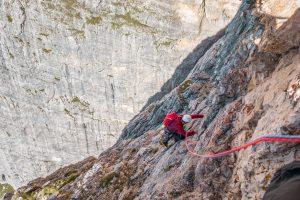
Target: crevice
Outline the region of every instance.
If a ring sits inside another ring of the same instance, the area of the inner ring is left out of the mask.
[[[18,4],[19,3],[23,18],[23,20],[20,25],[21,30],[20,34],[23,34],[24,33],[25,25],[27,18],[27,17],[26,13],[25,8],[21,2],[19,1],[21,0],[18,0]]]
[[[82,125],[84,130],[85,138],[86,146],[87,154],[89,154],[90,153],[89,148],[88,139],[87,132],[86,128],[87,130],[87,127],[85,123],[83,123],[83,125]]]
[[[114,86],[111,82],[110,87],[111,85],[112,96],[113,104],[115,104],[115,93]]]
[[[203,14],[202,15],[201,20],[200,18],[199,29],[199,35],[201,33],[203,22],[206,17],[206,10],[205,6],[206,8],[206,4],[205,0],[203,0],[201,4],[200,3],[200,8]]]

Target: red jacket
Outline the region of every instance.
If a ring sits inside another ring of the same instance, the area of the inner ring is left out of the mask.
[[[185,131],[183,127],[184,123],[183,125],[182,119],[183,115],[178,115],[174,112],[171,113],[166,115],[165,119],[164,120],[164,125],[172,132],[185,136],[190,136],[195,134],[197,132],[191,131]],[[205,116],[201,114],[193,114],[191,115],[192,119],[198,118],[202,118]]]

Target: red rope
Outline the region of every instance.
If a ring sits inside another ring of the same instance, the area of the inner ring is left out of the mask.
[[[300,136],[288,136],[284,135],[280,136],[267,136],[259,138],[253,141],[232,149],[221,152],[215,154],[213,153],[203,154],[199,154],[193,151],[189,148],[188,142],[196,143],[193,141],[188,141],[188,139],[186,139],[186,147],[188,151],[191,155],[199,157],[212,158],[220,157],[240,150],[264,141],[281,142],[300,142]]]

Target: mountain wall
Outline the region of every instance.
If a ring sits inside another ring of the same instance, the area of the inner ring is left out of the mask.
[[[0,0],[1,17],[0,22],[0,157],[0,183],[9,183],[15,186],[19,186],[37,177],[45,175],[60,167],[80,160],[90,155],[96,155],[114,144],[122,130],[132,117],[138,113],[146,103],[147,99],[156,93],[171,76],[178,65],[185,69],[185,77],[203,52],[193,51],[197,44],[208,37],[213,35],[227,24],[233,17],[240,3],[234,0],[210,1],[185,1],[169,0],[165,1],[149,0],[130,0],[126,1],[110,0],[93,1],[87,0]],[[167,88],[167,93],[180,83],[179,79],[175,85]],[[184,58],[191,52],[189,59]],[[214,42],[207,42],[208,47]]]
[[[96,158],[89,157],[82,161],[62,168],[44,178],[35,179],[13,193],[6,194],[5,199],[105,199],[128,199],[207,199],[211,200],[226,199],[261,199],[275,171],[284,165],[300,158],[299,144],[273,142],[260,144],[220,158],[201,158],[191,155],[187,150],[187,144],[196,153],[215,153],[236,147],[265,135],[300,135],[300,129],[300,8],[300,1],[290,1],[288,6],[284,0],[244,0],[235,16],[223,32],[218,33],[214,43],[208,49],[205,42],[196,48],[205,50],[183,82],[167,94],[162,91],[155,95],[161,95],[161,99],[150,99],[147,106],[128,123],[117,143]],[[202,120],[194,120],[185,128],[197,131],[196,135],[185,140],[171,144],[167,149],[158,142],[162,131],[161,124],[165,114],[173,111],[180,113],[203,113],[206,117]]]

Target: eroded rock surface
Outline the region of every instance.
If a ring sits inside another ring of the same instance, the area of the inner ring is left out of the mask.
[[[89,170],[81,173],[76,179],[62,186],[56,186],[55,192],[44,194],[43,189],[55,184],[49,177],[35,180],[15,193],[14,198],[26,195],[34,198],[41,195],[55,199],[186,199],[261,199],[275,171],[284,165],[294,160],[300,160],[299,144],[293,143],[263,143],[217,159],[193,157],[187,150],[185,141],[178,142],[166,149],[158,143],[162,130],[160,125],[165,114],[172,111],[184,113],[203,113],[207,116],[202,120],[195,120],[187,128],[196,130],[198,134],[188,139],[194,141],[187,144],[197,153],[217,152],[236,147],[259,137],[272,134],[295,135],[300,134],[300,103],[299,99],[300,63],[300,52],[299,43],[273,39],[278,35],[298,42],[299,24],[300,20],[299,15],[300,9],[291,10],[286,20],[278,26],[275,18],[261,11],[261,7],[268,6],[276,7],[279,1],[244,1],[236,16],[226,29],[224,34],[197,62],[186,80],[159,101],[153,102],[131,121],[126,128],[117,144],[101,154],[96,160],[84,162],[92,164]],[[61,169],[49,176],[60,178]],[[268,48],[271,44],[282,48]],[[63,169],[67,173],[71,166]],[[275,14],[282,15],[281,9]],[[36,184],[42,188],[32,188]],[[299,1],[290,1],[295,4]],[[38,183],[42,181],[44,185]]]
[[[45,175],[61,166],[80,160],[89,155],[96,155],[113,144],[127,123],[145,104],[148,98],[156,93],[171,76],[179,63],[184,70],[181,79],[173,78],[176,83],[164,90],[164,95],[182,82],[197,61],[216,39],[209,39],[205,48],[193,50],[201,41],[213,35],[226,25],[234,16],[240,3],[234,0],[194,1],[182,1],[172,0],[164,1],[132,0],[124,1],[56,0],[0,0],[1,15],[0,26],[0,71],[0,177],[2,173],[6,178],[0,182],[8,182],[16,187],[36,177]],[[185,59],[190,52],[189,58]]]

